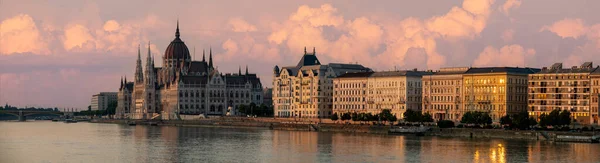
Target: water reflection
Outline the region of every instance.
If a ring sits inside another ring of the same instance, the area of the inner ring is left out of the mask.
[[[362,134],[324,133],[293,131],[277,131],[261,129],[207,128],[159,126],[135,126],[81,123],[71,124],[44,122],[10,123],[0,122],[0,148],[0,162],[199,162],[283,162],[287,163],[300,162],[495,162],[499,163],[514,162],[600,162],[600,156],[595,154],[600,152],[600,147],[596,144],[574,143],[558,143],[488,139],[464,139],[452,138],[374,135]]]

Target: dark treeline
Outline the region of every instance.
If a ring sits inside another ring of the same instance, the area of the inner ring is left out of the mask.
[[[28,110],[45,111],[63,111],[61,110],[60,110],[56,107],[52,108],[50,107],[46,108],[42,107],[35,108],[37,107],[26,107],[20,108],[6,104],[7,105],[1,106],[0,105],[0,110]]]

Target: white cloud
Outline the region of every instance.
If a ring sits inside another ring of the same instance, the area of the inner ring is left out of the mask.
[[[48,42],[44,40],[34,21],[32,17],[26,14],[19,14],[19,15],[3,20],[0,25],[0,43],[3,46],[0,50],[0,54],[7,55],[18,53],[24,53],[28,52],[38,54],[49,54],[48,46]]]
[[[525,49],[519,45],[513,44],[511,45],[507,45],[499,49],[492,46],[487,46],[479,55],[477,59],[473,62],[473,66],[519,66],[523,67],[527,66],[526,63],[526,59],[531,59],[537,52],[533,49]]]
[[[257,27],[240,18],[231,18],[228,23],[232,31],[237,32],[252,32],[257,31]]]
[[[579,37],[585,34],[586,34],[587,30],[588,30],[584,23],[582,19],[576,19],[566,18],[556,22],[549,26],[545,26],[540,29],[540,31],[550,31],[563,38],[567,38],[569,37],[577,39]]]

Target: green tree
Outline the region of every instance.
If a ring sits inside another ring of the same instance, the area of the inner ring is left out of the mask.
[[[511,127],[515,127],[524,130],[524,129],[528,129],[531,125],[531,120],[534,119],[530,117],[527,111],[522,111],[516,114],[512,115],[513,126]]]
[[[465,113],[464,113],[462,117],[460,122],[462,123],[469,124],[473,124],[475,122],[475,118],[474,117],[473,112],[469,111]]]
[[[513,124],[511,116],[507,114],[507,115],[504,116],[500,118],[500,124],[505,125],[512,126]]]
[[[564,110],[560,112],[558,120],[558,122],[559,120],[558,125],[564,126],[567,126],[571,124],[571,113],[569,111],[565,110]]]
[[[354,121],[358,121],[358,114],[354,112],[354,113],[349,114],[351,115],[351,120]]]
[[[117,101],[113,101],[109,103],[106,110],[106,114],[110,115],[114,115],[116,111],[117,103]]]
[[[350,113],[347,112],[342,114],[341,119],[342,121],[346,121],[351,119],[351,117]]]
[[[426,113],[422,115],[420,122],[432,122],[434,121],[431,114],[427,113]]]
[[[339,117],[337,113],[333,113],[335,114],[331,114],[330,119],[335,122],[336,121],[340,118]]]
[[[420,113],[414,111],[410,109],[407,109],[404,113],[404,120],[408,122],[420,122],[421,120],[421,118]]]
[[[382,121],[387,121],[393,124],[393,122],[397,121],[397,117],[396,116],[392,114],[390,109],[383,109],[379,115],[380,116]]]
[[[247,105],[242,104],[238,105],[238,109],[237,107],[238,112],[246,115],[250,115],[248,114],[249,112],[249,110]]]
[[[437,122],[438,127],[441,128],[449,128],[454,127],[454,122],[449,120],[441,120]]]
[[[88,111],[91,111],[91,105],[88,105],[87,109],[88,107]]]

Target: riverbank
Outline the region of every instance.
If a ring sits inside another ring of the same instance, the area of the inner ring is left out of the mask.
[[[276,130],[311,131],[326,132],[361,133],[385,135],[389,134],[390,126],[384,126],[361,124],[322,123],[317,123],[313,121],[296,121],[291,119],[277,118],[257,118],[222,117],[218,118],[212,118],[192,120],[164,120],[158,121],[136,120],[122,120],[100,119],[92,120],[91,123],[108,123],[123,124],[134,123],[138,125],[180,126],[197,127],[243,127],[262,128]],[[508,139],[543,141],[564,141],[587,142],[587,140],[572,140],[558,139],[565,137],[572,137],[585,138],[594,136],[594,132],[574,132],[552,131],[513,130],[491,129],[455,128],[449,128],[441,129],[435,127],[423,133],[418,133],[427,136],[452,137],[475,138]]]

